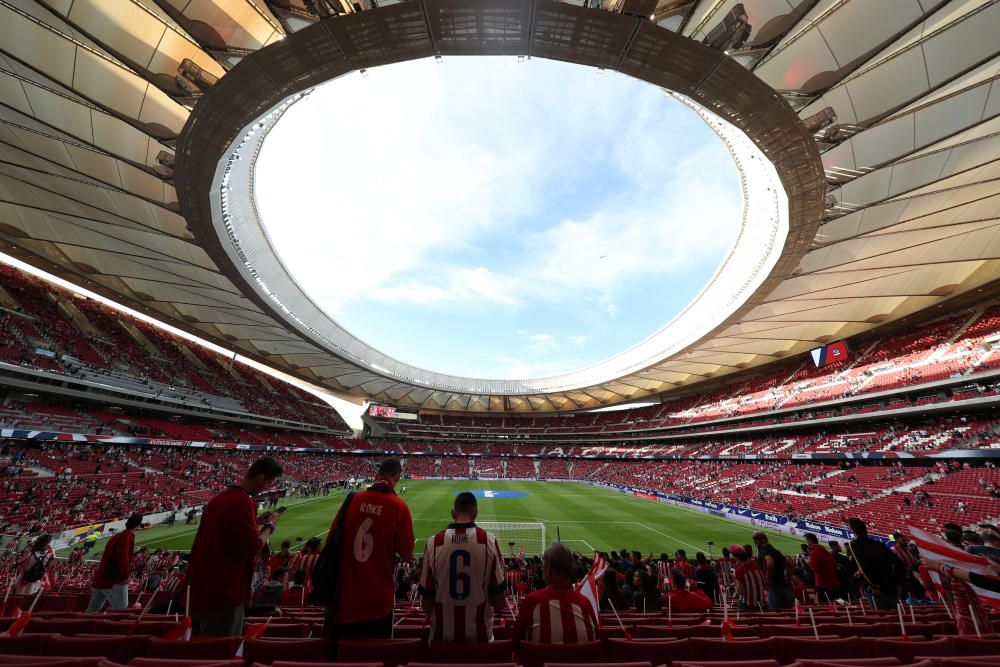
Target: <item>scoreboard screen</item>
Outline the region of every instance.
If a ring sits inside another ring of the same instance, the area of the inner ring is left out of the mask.
[[[369,409],[369,415],[374,417],[397,418],[397,411],[395,407],[372,404]]]

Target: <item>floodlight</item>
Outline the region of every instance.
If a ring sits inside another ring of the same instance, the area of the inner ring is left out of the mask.
[[[188,58],[184,58],[177,70],[177,75],[174,80],[178,86],[189,93],[197,95],[206,92],[218,82],[218,78],[206,71]]]
[[[826,107],[820,111],[806,118],[802,121],[808,131],[814,134],[824,128],[835,123],[838,118],[832,107]]]
[[[726,15],[708,34],[702,43],[716,49],[727,52],[741,48],[750,35],[752,27],[749,23],[748,15],[742,3],[737,3]]]

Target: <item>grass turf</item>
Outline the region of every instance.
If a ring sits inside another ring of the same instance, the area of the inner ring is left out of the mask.
[[[405,481],[408,491],[404,498],[413,515],[417,554],[421,553],[427,537],[444,528],[449,522],[455,492],[465,490],[504,490],[525,492],[527,496],[516,498],[479,498],[479,521],[543,522],[546,527],[546,541],[555,541],[557,533],[571,549],[586,553],[599,550],[635,549],[647,554],[673,553],[678,548],[685,549],[690,559],[699,550],[707,552],[706,540],[714,540],[713,552],[717,556],[723,546],[733,543],[748,544],[755,527],[704,513],[655,502],[584,484],[560,482],[510,481],[425,481]],[[289,498],[283,504],[288,507],[271,542],[274,549],[285,539],[291,540],[294,548],[296,538],[325,537],[333,517],[342,501],[345,492],[337,490],[328,497],[312,498]],[[184,551],[189,550],[198,526],[185,526],[182,519],[173,528],[157,527],[137,533],[135,545]],[[765,531],[772,535],[772,541],[783,553],[795,555],[801,540],[779,532]],[[92,553],[98,554],[104,549],[101,541]]]

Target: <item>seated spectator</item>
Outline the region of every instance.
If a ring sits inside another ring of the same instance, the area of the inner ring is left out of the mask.
[[[657,610],[661,608],[661,599],[656,587],[656,583],[654,577],[647,572],[643,570],[636,569],[633,573],[632,581],[633,589],[633,601],[637,610],[648,611]]]
[[[674,589],[664,596],[671,609],[678,611],[693,611],[709,609],[714,605],[705,593],[696,587],[692,590],[688,590],[688,580],[679,568],[673,568],[671,572],[671,581]]]
[[[287,587],[289,579],[289,574],[287,568],[279,567],[274,570],[271,574],[271,578],[261,587],[249,611],[252,615],[271,613],[275,608],[279,606],[281,598]]]
[[[574,563],[572,553],[562,543],[553,543],[546,548],[542,560],[542,578],[548,586],[526,596],[518,614],[511,636],[516,651],[520,641],[542,642],[554,644],[595,642],[598,622],[591,602],[573,588],[571,581]],[[560,614],[535,612],[547,612],[557,606]],[[573,622],[565,623],[563,619],[568,619]]]

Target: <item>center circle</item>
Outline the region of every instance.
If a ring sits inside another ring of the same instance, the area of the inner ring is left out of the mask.
[[[708,283],[731,248],[740,227],[743,204],[739,173],[726,145],[695,111],[656,87],[618,73],[550,60],[491,57],[455,57],[412,61],[354,73],[326,83],[289,108],[267,134],[255,163],[254,196],[269,241],[295,282],[336,323],[383,354],[416,367],[463,377],[511,379],[548,377],[591,366],[645,340],[677,315]],[[303,193],[303,176],[317,185]]]

